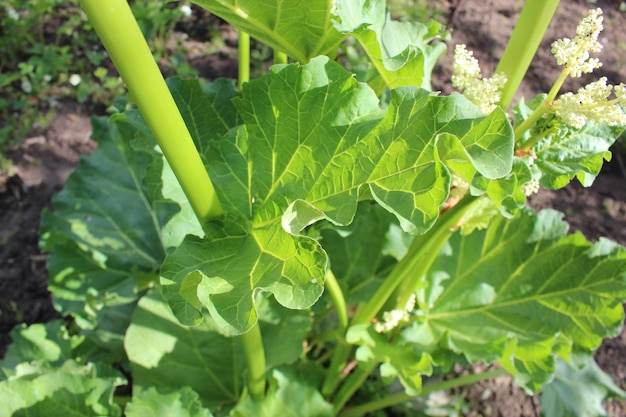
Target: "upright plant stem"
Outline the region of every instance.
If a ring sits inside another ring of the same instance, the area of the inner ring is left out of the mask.
[[[201,224],[222,214],[222,209],[210,179],[183,119],[174,101],[126,0],[79,0],[129,90],[134,97],[143,116],[155,137]],[[265,358],[260,331],[257,324],[249,332],[242,336],[242,340],[248,363],[248,373],[249,391],[254,396],[262,396],[265,388]],[[247,71],[245,76],[250,77]]]
[[[265,371],[266,365],[261,333],[257,322],[247,333],[240,336],[243,344],[244,352],[247,362],[247,383],[248,389],[252,397],[257,399],[263,397],[265,392]]]
[[[288,58],[287,54],[278,50],[274,49],[273,52],[274,64],[287,64],[288,62]]]
[[[135,99],[142,114],[181,186],[201,224],[205,224],[207,220],[222,215],[222,209],[212,184],[183,119],[174,101],[126,0],[79,0],[82,6],[112,59],[125,84]]]
[[[508,81],[503,89],[500,105],[504,110],[508,108],[536,52],[558,6],[560,0],[526,0],[520,16],[497,68],[495,72],[505,72]]]
[[[427,234],[417,237],[412,244],[407,254],[394,268],[390,274],[367,303],[358,310],[353,319],[351,325],[368,324],[380,311],[396,290],[402,285],[401,295],[398,300],[398,309],[404,308],[413,292],[415,292],[421,278],[430,267],[440,249],[452,233],[454,228],[460,221],[470,207],[478,199],[467,195],[456,205],[441,217],[437,224]],[[335,390],[340,381],[340,374],[344,367],[352,349],[346,345],[338,345],[328,370],[322,391],[327,396]]]
[[[265,392],[265,372],[266,366],[265,355],[260,328],[257,322],[249,331],[241,336],[241,338],[248,367],[247,371],[248,389],[253,398],[262,398]],[[250,35],[239,30],[238,51],[239,62],[238,67],[238,85],[241,92],[243,84],[249,80],[250,76]]]
[[[244,83],[250,79],[250,36],[247,32],[239,31],[238,46],[238,84],[240,91]]]

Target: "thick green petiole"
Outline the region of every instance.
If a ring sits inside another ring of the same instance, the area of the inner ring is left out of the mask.
[[[560,0],[526,0],[519,18],[496,71],[505,73],[507,77],[507,82],[502,92],[502,96],[499,104],[504,109],[508,108],[527,71],[536,52],[558,6]]]
[[[135,99],[141,112],[178,180],[201,224],[222,214],[222,209],[211,181],[199,155],[183,119],[174,101],[126,0],[78,0],[86,13],[108,52],[127,87]]]
[[[201,224],[222,214],[222,209],[213,186],[191,136],[132,13],[126,0],[79,0],[120,74],[136,101],[140,111],[154,135],[163,153],[173,170],[197,217]],[[252,396],[257,398],[264,395],[265,387],[265,357],[260,330],[257,323],[249,332],[242,336],[242,340],[248,364],[248,389]],[[245,79],[240,79],[241,83],[249,78],[249,71],[244,74]],[[248,57],[249,55],[249,36],[248,38]]]
[[[370,323],[396,291],[400,289],[397,303],[398,309],[403,309],[411,296],[416,290],[422,277],[430,267],[435,258],[457,225],[462,219],[477,198],[466,196],[450,210],[442,216],[436,225],[423,236],[416,237],[407,254],[397,265],[369,301],[365,305],[358,309],[352,321],[352,325]],[[327,395],[335,390],[340,381],[340,374],[344,367],[352,350],[349,346],[339,344],[336,350],[327,373],[322,392]]]
[[[239,31],[238,38],[238,85],[240,92],[244,82],[248,81],[250,78],[250,36],[247,32]]]
[[[266,366],[264,350],[260,329],[257,322],[247,333],[240,336],[241,338],[247,365],[247,384],[250,395],[256,399],[262,398],[265,393],[265,371]]]

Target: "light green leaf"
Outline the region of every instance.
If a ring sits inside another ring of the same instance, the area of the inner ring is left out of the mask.
[[[330,17],[332,7],[334,3],[326,0],[268,0],[261,2],[254,0],[193,0],[193,2],[222,18],[235,27],[277,50],[285,52],[299,62],[306,63],[315,56],[322,55],[335,55],[339,44],[344,38],[333,26]]]
[[[432,375],[432,357],[427,353],[421,352],[413,345],[399,341],[391,342],[386,335],[377,333],[372,328],[365,325],[356,325],[349,328],[346,337],[348,343],[360,345],[356,352],[356,359],[361,362],[368,362],[381,363],[380,370],[382,378],[390,383],[397,377],[409,395],[416,395],[421,391],[422,383],[422,375]]]
[[[416,22],[401,22],[392,20],[386,6],[385,0],[344,0],[336,3],[335,13],[338,20],[335,24],[338,31],[345,34],[349,34],[357,38],[366,51],[388,88],[396,88],[402,86],[418,86],[430,90],[430,79],[432,71],[439,57],[446,49],[445,43],[432,41],[438,39],[446,39],[448,35],[443,27],[436,21],[431,21],[426,25]]]
[[[426,278],[426,287],[418,292],[419,317],[405,336],[429,351],[436,350],[438,346],[463,354],[471,361],[499,361],[512,373],[520,372],[519,381],[534,391],[554,373],[554,355],[566,356],[572,349],[594,350],[604,337],[616,335],[621,327],[624,313],[621,303],[626,296],[626,250],[605,240],[591,245],[578,233],[566,236],[567,226],[561,219],[562,214],[552,211],[544,211],[537,215],[525,212],[510,220],[496,219],[488,229],[463,236],[455,233],[441,253]]]
[[[30,375],[22,378],[7,380],[0,382],[0,415],[16,417],[60,417],[75,416],[79,417],[106,416],[114,417],[121,416],[121,411],[117,405],[113,403],[112,399],[115,388],[123,384],[123,378],[110,370],[96,368],[95,364],[80,365],[72,361],[67,361],[62,366],[37,375]]]
[[[211,412],[202,406],[197,393],[188,387],[183,387],[178,390],[164,393],[158,391],[154,388],[150,388],[146,390],[135,389],[133,395],[133,400],[125,407],[125,417],[212,417]]]
[[[541,403],[544,415],[552,417],[601,417],[607,415],[602,403],[612,398],[626,399],[626,392],[616,386],[611,377],[602,371],[591,355],[574,355],[574,360],[569,364],[562,360],[558,360],[556,367],[556,372],[554,380],[545,386],[541,398]]]
[[[441,205],[448,196],[449,172],[439,159],[435,140],[441,134],[456,135],[477,169],[490,176],[507,175],[512,155],[506,157],[502,149],[512,148],[511,129],[503,113],[494,112],[486,118],[476,119],[476,108],[458,96],[450,98],[431,95],[425,90],[407,87],[393,91],[390,105],[385,115],[381,112],[376,94],[364,84],[358,83],[336,63],[321,56],[305,66],[294,65],[274,67],[269,75],[245,84],[242,97],[234,101],[246,125],[230,132],[224,140],[213,141],[209,171],[227,216],[208,225],[206,238],[189,237],[167,258],[161,271],[164,293],[177,317],[185,324],[196,324],[202,318],[200,306],[205,306],[226,334],[239,334],[249,329],[257,320],[253,300],[258,291],[267,290],[285,307],[296,309],[308,308],[322,293],[327,257],[318,242],[301,234],[303,228],[323,218],[341,226],[352,222],[359,198],[370,196],[397,217],[405,232],[420,233],[428,230],[437,219]],[[502,155],[501,161],[489,167],[482,163],[480,151]]]
[[[231,413],[231,417],[247,417],[251,416],[260,417],[290,416],[297,417],[330,417],[334,416],[332,405],[324,400],[323,396],[313,385],[309,383],[306,375],[300,375],[287,367],[273,370],[269,390],[264,398],[256,401],[249,397],[239,402],[236,407]]]

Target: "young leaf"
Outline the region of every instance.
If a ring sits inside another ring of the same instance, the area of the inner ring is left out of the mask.
[[[153,388],[142,390],[136,389],[140,393],[133,393],[133,400],[126,407],[124,412],[126,417],[153,417],[169,416],[176,417],[211,417],[213,416],[209,410],[203,407],[199,399],[198,394],[188,387],[182,387],[179,390],[165,393],[160,392]]]
[[[338,2],[334,12],[339,20],[334,24],[340,33],[353,35],[363,46],[388,88],[396,88],[402,86],[419,86],[426,89],[430,89],[430,76],[439,56],[447,49],[443,42],[431,42],[436,39],[445,39],[449,36],[438,22],[432,21],[426,25],[416,22],[401,22],[392,20],[386,6],[386,0],[365,1],[361,0],[347,0]]]
[[[448,196],[449,173],[439,158],[435,144],[439,134],[448,133],[458,137],[475,169],[490,177],[505,176],[510,169],[511,155],[506,156],[502,149],[512,149],[511,129],[503,112],[494,112],[486,118],[476,119],[476,109],[463,99],[432,96],[423,89],[406,87],[394,91],[387,114],[381,114],[376,96],[366,85],[358,83],[336,63],[320,56],[305,66],[294,65],[274,67],[269,75],[245,84],[242,98],[235,101],[245,125],[231,132],[225,140],[214,141],[208,168],[227,216],[208,225],[206,238],[188,237],[166,260],[161,271],[164,293],[177,317],[185,324],[196,324],[201,318],[200,307],[205,306],[225,333],[238,334],[246,331],[256,322],[253,295],[260,290],[272,292],[279,303],[289,308],[303,309],[314,303],[321,294],[327,259],[318,242],[300,234],[304,227],[322,219],[346,226],[353,220],[359,196],[370,195],[382,206],[396,216],[405,230],[414,233],[424,232],[437,220],[440,206]],[[499,163],[488,166],[482,162],[481,153],[503,155]]]
[[[387,337],[364,325],[354,325],[347,331],[346,339],[350,343],[359,345],[356,354],[356,359],[361,362],[369,362],[382,363],[380,370],[382,378],[390,383],[397,377],[400,381],[409,395],[416,395],[421,391],[422,383],[422,375],[432,375],[432,357],[427,353],[421,352],[413,345],[396,342],[390,342]]]
[[[339,43],[345,38],[333,26],[329,16],[334,3],[326,0],[311,0],[304,2],[300,0],[271,0],[260,3],[256,0],[193,0],[193,2],[219,16],[238,29],[247,33],[273,48],[286,53],[298,61],[304,63],[319,55],[335,56]]]
[[[554,380],[545,386],[541,398],[541,403],[544,414],[551,417],[576,417],[580,416],[597,417],[602,417],[607,415],[602,403],[610,398],[626,399],[626,393],[614,384],[610,376],[604,373],[599,367],[591,355],[575,355],[571,365],[562,360],[558,360],[556,367],[556,372]]]
[[[554,372],[554,355],[566,356],[573,348],[590,351],[597,347],[604,337],[615,335],[621,327],[624,312],[620,302],[626,297],[626,250],[607,241],[589,244],[580,233],[566,236],[567,226],[561,219],[562,214],[552,211],[544,211],[537,215],[526,212],[509,221],[498,217],[487,230],[475,232],[467,236],[453,235],[426,278],[427,288],[418,292],[419,318],[413,327],[404,336],[430,351],[439,344],[455,352],[462,353],[470,360],[500,361],[512,373],[520,372],[520,379],[528,389],[537,390]]]
[[[323,417],[330,417],[334,416],[332,405],[324,400],[320,392],[311,384],[307,380],[306,376],[300,375],[287,367],[273,370],[269,391],[263,399],[255,400],[249,397],[239,402],[236,407],[231,413],[231,417],[246,417],[250,416],[261,417],[290,416]]]
[[[556,115],[550,115],[546,118],[541,120],[537,127],[530,132],[531,136],[538,135],[542,138],[531,148],[536,155],[535,166],[540,172],[540,183],[542,187],[549,189],[558,189],[564,187],[575,177],[586,187],[591,185],[599,173],[604,161],[611,158],[610,148],[620,135],[624,128],[597,124],[591,122],[578,129],[562,123]],[[533,100],[527,103],[523,101],[514,108],[515,125],[520,125],[542,101],[546,95],[539,95]]]

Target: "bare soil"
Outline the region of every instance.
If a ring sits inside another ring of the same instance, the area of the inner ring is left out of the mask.
[[[8,332],[17,324],[43,322],[58,317],[47,289],[46,255],[39,252],[37,230],[42,209],[50,206],[50,197],[61,189],[67,177],[82,155],[88,154],[96,147],[89,137],[91,130],[87,111],[72,103],[66,103],[46,129],[33,129],[29,138],[17,149],[9,154],[15,165],[10,176],[0,177],[0,358],[9,341]],[[617,152],[591,189],[574,184],[560,191],[542,191],[530,201],[536,208],[551,207],[563,211],[573,230],[580,230],[592,241],[603,235],[626,246],[626,174],[622,152]],[[604,49],[600,56],[605,65],[594,76],[606,76],[612,84],[626,81],[626,12],[619,11],[621,0],[599,0],[593,2],[582,0],[563,0],[539,53],[533,63],[520,93],[528,100],[538,93],[549,89],[559,71],[549,51],[551,41],[564,36],[572,36],[577,23],[590,7],[602,7],[605,15]],[[495,68],[523,4],[521,0],[448,0],[445,7],[452,31],[452,44],[465,43],[475,54],[487,74]],[[505,376],[457,392],[472,406],[466,416],[536,417],[540,412],[538,399],[526,395]],[[194,63],[203,77],[210,79],[222,76],[231,76],[236,73],[233,32],[222,26],[225,44],[222,50],[208,58],[199,53]],[[622,388],[626,388],[626,332],[618,337],[605,341],[595,356],[599,364]],[[451,56],[450,51],[438,67],[433,80],[434,89],[447,93],[452,90],[449,83]],[[626,416],[626,401],[614,401],[608,407],[610,417]],[[204,48],[206,39],[191,39],[187,45],[191,52]],[[566,84],[565,89],[572,90],[589,81],[588,77]]]

